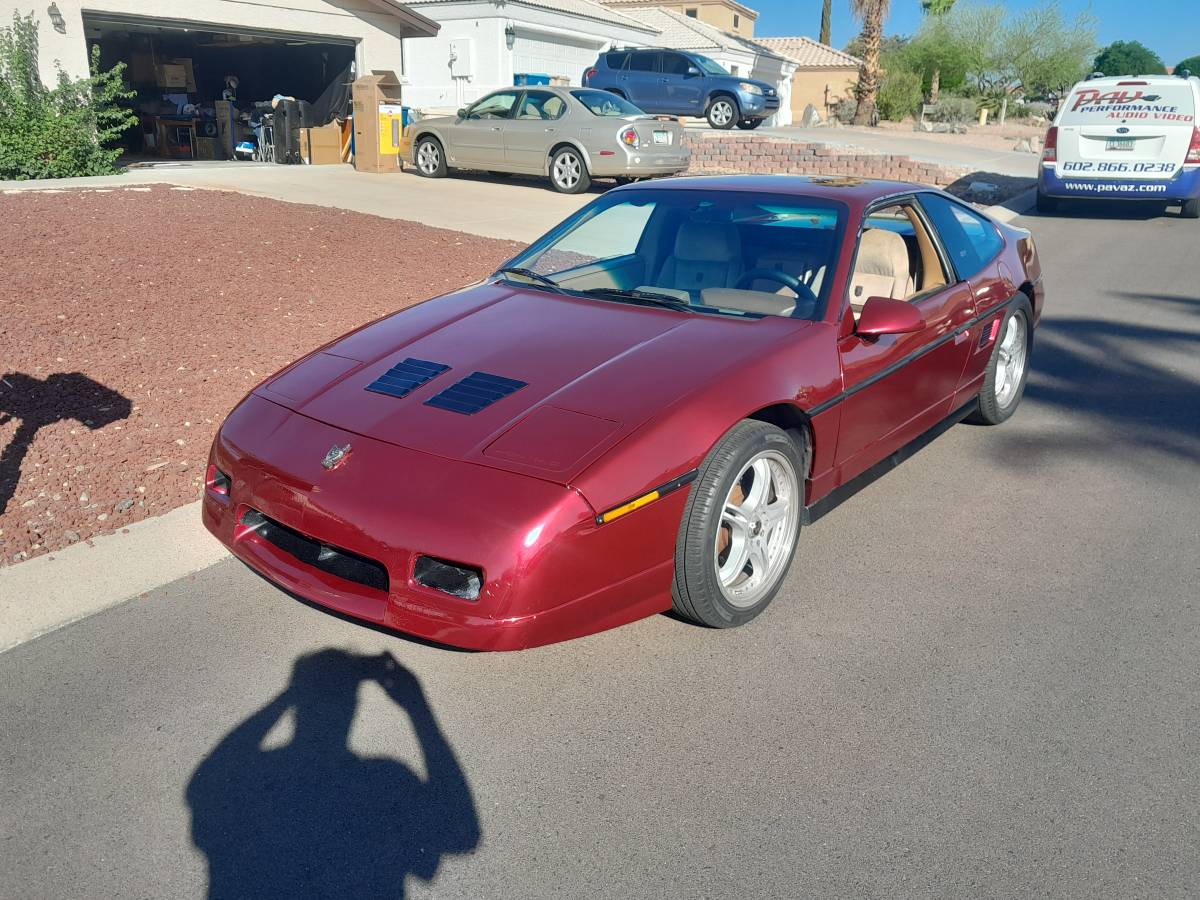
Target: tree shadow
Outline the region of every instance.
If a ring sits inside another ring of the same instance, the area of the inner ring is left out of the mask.
[[[960,176],[944,188],[947,192],[967,201],[984,205],[1001,205],[1021,214],[1025,207],[1018,208],[1014,203],[1037,184],[1034,177],[1008,175],[995,172],[976,170]],[[993,191],[972,189],[972,185],[994,184],[997,190]]]
[[[404,896],[407,874],[432,882],[444,854],[471,852],[480,840],[480,828],[470,787],[452,749],[442,733],[415,676],[388,653],[372,657],[330,648],[299,657],[286,689],[230,732],[196,768],[185,792],[192,816],[192,840],[209,860],[209,898],[336,896]],[[347,746],[361,683],[375,681],[409,717],[424,759],[425,778],[395,759],[358,756]],[[264,740],[290,713],[294,724],[292,740],[279,748],[264,748]]]
[[[80,372],[51,374],[43,380],[25,373],[8,373],[0,377],[0,426],[13,419],[21,421],[15,435],[0,454],[0,514],[4,513],[17,488],[22,464],[37,433],[41,428],[63,421],[74,419],[94,430],[128,417],[132,410],[132,401]]]
[[[1166,328],[1099,319],[1044,320],[1035,335],[1035,351],[1025,395],[1026,401],[1061,409],[1064,416],[1081,417],[1101,427],[1110,439],[1102,445],[1090,437],[1072,438],[1059,433],[1022,437],[1019,442],[1028,450],[1055,448],[1055,453],[1109,451],[1116,444],[1155,450],[1190,459],[1200,457],[1200,384],[1170,364],[1170,356],[1193,359],[1200,350],[1200,329]],[[1171,298],[1181,303],[1200,303],[1186,298]]]

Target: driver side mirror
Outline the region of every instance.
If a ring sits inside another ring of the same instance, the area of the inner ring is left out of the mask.
[[[702,74],[699,68],[694,65],[689,65],[686,74],[687,77],[697,77]]]
[[[457,110],[456,116],[460,119],[465,119],[469,118],[468,109],[464,107]]]
[[[917,332],[925,326],[924,319],[919,309],[909,302],[881,296],[873,296],[868,298],[861,311],[856,326],[856,333],[862,338],[876,338],[883,335]]]

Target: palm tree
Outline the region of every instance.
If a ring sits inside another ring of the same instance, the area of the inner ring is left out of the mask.
[[[955,4],[955,0],[922,0],[922,7],[926,15],[939,17],[948,14]],[[935,68],[931,75],[929,103],[937,103],[940,91],[940,68]]]
[[[831,44],[831,22],[832,0],[824,0],[822,11],[820,30],[820,42],[827,45]]]
[[[864,24],[861,39],[863,47],[863,58],[859,76],[858,91],[858,105],[852,124],[858,125],[872,124],[875,117],[876,101],[880,78],[880,53],[883,25],[890,7],[890,0],[850,0],[851,13]]]

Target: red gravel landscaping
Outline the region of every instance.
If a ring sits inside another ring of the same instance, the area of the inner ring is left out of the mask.
[[[221,419],[250,388],[294,358],[367,321],[479,279],[521,245],[355,213],[224,193],[158,187],[107,192],[22,193],[0,196],[0,530],[0,566],[120,528],[199,498],[207,450]]]

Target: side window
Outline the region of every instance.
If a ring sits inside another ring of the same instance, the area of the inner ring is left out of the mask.
[[[612,70],[619,70],[623,68],[630,54],[628,51],[614,51],[606,54],[605,58],[608,68]]]
[[[636,51],[631,54],[628,67],[630,71],[641,72],[652,72],[657,71],[657,64],[659,53],[652,51]]]
[[[922,194],[921,201],[936,228],[960,278],[967,279],[980,272],[1002,248],[1003,242],[994,225],[988,220],[958,203],[936,194]]]
[[[946,285],[945,271],[924,219],[910,202],[906,201],[871,213],[865,222],[850,283],[850,302],[856,316],[870,295],[917,301]]]
[[[517,103],[518,92],[502,92],[483,98],[470,108],[468,117],[474,119],[504,119],[508,118],[513,107]]]
[[[564,113],[566,108],[563,100],[555,94],[545,91],[528,91],[517,113],[517,119],[551,120],[560,118]]]
[[[683,55],[675,53],[663,53],[663,74],[686,75],[691,65],[690,61]]]

